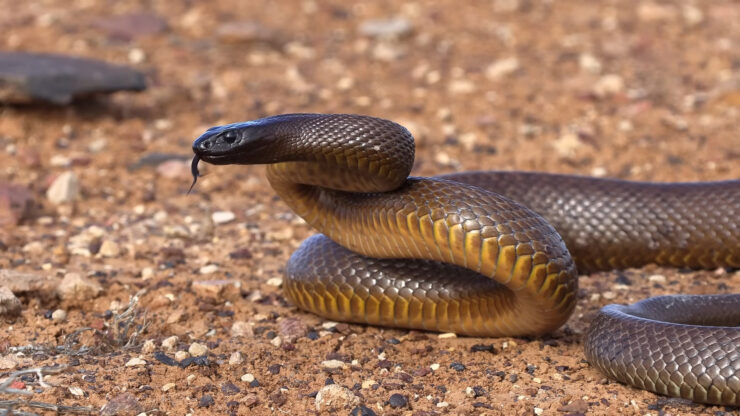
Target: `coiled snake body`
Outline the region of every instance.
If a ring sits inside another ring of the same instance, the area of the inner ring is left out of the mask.
[[[391,121],[356,115],[290,114],[211,128],[195,141],[193,169],[196,178],[199,159],[214,164],[267,164],[267,178],[280,197],[300,216],[323,234],[307,239],[290,259],[286,272],[285,290],[289,299],[301,308],[331,319],[389,326],[453,332],[477,336],[509,336],[536,335],[555,330],[568,319],[576,303],[577,273],[645,265],[649,263],[693,268],[740,267],[740,234],[737,214],[740,207],[740,181],[674,184],[641,183],[549,174],[506,172],[470,172],[431,178],[408,178],[414,158],[413,136],[403,127]],[[644,389],[707,403],[740,405],[740,294],[703,297],[681,295],[653,298],[628,307],[611,305],[601,310],[584,342],[587,359],[608,376]]]

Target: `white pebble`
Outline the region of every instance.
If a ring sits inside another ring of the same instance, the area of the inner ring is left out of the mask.
[[[60,309],[56,309],[52,314],[52,320],[56,322],[62,322],[66,320],[67,314],[66,310]]]
[[[255,380],[255,376],[254,375],[250,373],[247,373],[241,376],[241,380],[245,382],[250,383]]]
[[[228,223],[233,221],[236,217],[234,213],[230,211],[215,211],[211,216],[213,223],[217,225],[224,224]]]
[[[147,362],[141,358],[135,357],[131,359],[125,364],[126,367],[143,366],[147,364]]]
[[[208,347],[205,345],[195,342],[190,345],[188,352],[190,355],[195,357],[202,356],[208,353]]]

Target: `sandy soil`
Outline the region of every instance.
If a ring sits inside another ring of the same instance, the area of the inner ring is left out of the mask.
[[[33,399],[61,405],[106,406],[105,414],[316,414],[317,392],[330,383],[345,387],[333,405],[337,414],[487,414],[622,414],[633,415],[734,414],[738,410],[667,399],[609,381],[583,359],[582,336],[599,307],[667,293],[723,293],[740,291],[740,274],[723,270],[694,272],[651,267],[581,277],[581,298],[570,322],[544,339],[443,338],[437,334],[330,323],[290,306],[279,288],[285,261],[301,240],[313,233],[274,196],[259,167],[201,167],[206,175],[188,196],[190,142],[209,126],[287,112],[354,112],[389,118],[407,125],[417,137],[416,175],[480,169],[519,169],[662,181],[722,180],[740,177],[738,142],[740,107],[740,9],[733,0],[664,2],[610,1],[415,1],[411,2],[267,1],[178,2],[161,0],[124,2],[42,0],[25,2],[0,0],[0,49],[67,53],[132,65],[148,73],[151,87],[144,94],[119,94],[66,107],[38,106],[0,107],[1,181],[29,187],[39,208],[29,218],[0,230],[0,265],[15,288],[23,306],[20,315],[0,323],[0,379],[19,369],[66,364],[66,371],[48,376],[46,389],[27,375],[13,385],[35,391]],[[77,201],[55,205],[46,200],[46,188],[63,172],[74,172],[82,188]],[[386,36],[370,33],[363,23],[388,18],[402,19]],[[160,165],[142,157],[160,153],[185,156]],[[130,320],[120,316],[134,294],[144,289]],[[80,282],[55,295],[56,287],[77,277]],[[208,357],[172,366],[191,354]],[[71,336],[85,326],[99,332]]]

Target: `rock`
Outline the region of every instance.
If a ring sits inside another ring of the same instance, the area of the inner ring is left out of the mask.
[[[586,414],[589,409],[588,403],[581,399],[576,399],[568,404],[557,409],[561,412],[572,413],[577,413]]]
[[[105,404],[100,411],[100,416],[135,416],[145,411],[143,407],[131,393],[126,392],[116,396]]]
[[[131,358],[127,363],[126,361],[125,367],[133,367],[144,366],[148,363],[146,361],[140,358],[137,357],[133,357],[135,358]]]
[[[87,278],[83,277],[77,273],[67,273],[57,288],[57,293],[62,300],[69,301],[88,301],[98,296],[103,290],[101,286],[96,282]]]
[[[115,242],[111,240],[104,240],[101,245],[99,249],[98,254],[103,257],[107,257],[110,258],[119,256],[121,252],[120,246]]]
[[[79,181],[76,175],[73,172],[69,171],[61,174],[54,180],[47,190],[46,196],[49,201],[54,204],[60,204],[74,202],[79,196]]]
[[[166,392],[176,387],[176,384],[174,383],[166,383],[161,387],[161,391]]]
[[[10,289],[4,286],[0,286],[0,317],[11,317],[19,315],[22,309],[22,305],[20,301],[13,293]]]
[[[190,346],[188,350],[189,354],[194,357],[197,357],[205,355],[208,353],[208,348],[206,345],[194,342],[190,345]]]
[[[280,277],[275,277],[268,279],[266,282],[267,285],[271,286],[278,287],[282,286],[283,282],[283,279]]]
[[[7,355],[3,356],[0,356],[0,370],[10,370],[14,369],[19,366],[19,362],[11,355]]]
[[[0,227],[17,224],[23,220],[30,217],[35,206],[35,202],[32,193],[25,187],[3,183],[0,183]]]
[[[162,348],[163,348],[168,351],[171,351],[175,349],[179,340],[177,336],[171,336],[169,337],[164,339],[161,344]]]
[[[654,275],[649,276],[648,280],[651,282],[661,284],[665,284],[667,281],[666,277],[662,275],[658,274],[654,274]]]
[[[250,373],[247,373],[241,376],[241,380],[248,383],[252,383],[255,379],[254,375]]]
[[[347,366],[346,365],[343,361],[337,360],[326,360],[321,363],[323,369],[331,373],[332,372],[336,372],[339,370],[343,369]]]
[[[217,211],[212,213],[211,217],[214,224],[218,225],[225,224],[232,222],[236,217],[234,213],[230,211]]]
[[[213,264],[209,264],[204,266],[199,269],[200,274],[212,274],[218,271],[219,269],[218,265]]]
[[[29,292],[50,292],[56,288],[59,284],[60,279],[50,276],[34,273],[26,272],[22,272],[6,269],[0,269],[0,286],[4,286],[14,293],[19,294]]]
[[[238,365],[243,364],[245,360],[243,355],[242,353],[237,351],[238,352],[233,352],[230,356],[228,361],[229,365]]]
[[[235,321],[232,325],[231,329],[231,333],[232,337],[249,337],[253,336],[253,327],[248,322],[244,321]]]
[[[485,72],[485,76],[490,80],[497,80],[506,76],[513,73],[519,69],[520,65],[518,59],[515,57],[511,57],[498,60],[492,63],[486,68]]]
[[[292,343],[297,339],[302,337],[306,335],[308,331],[308,327],[301,319],[294,317],[290,317],[282,319],[278,322],[278,329],[281,335],[286,342]]]
[[[141,349],[141,353],[144,354],[149,354],[153,353],[156,349],[156,346],[153,340],[150,339],[145,341]]]
[[[158,15],[152,13],[142,12],[104,17],[98,19],[93,22],[93,27],[102,30],[110,38],[118,40],[127,41],[140,37],[159,34],[163,32],[167,29],[167,23],[165,19]]]
[[[406,407],[408,404],[408,400],[406,396],[396,393],[397,394],[392,394],[389,399],[388,404],[392,407],[390,408],[396,409]]]
[[[360,404],[360,398],[355,395],[351,390],[336,384],[330,384],[320,389],[316,396],[315,400],[316,410],[320,412],[335,412],[339,410],[351,408]]]
[[[186,351],[176,351],[174,355],[175,359],[176,360],[180,362],[191,357],[191,355]]]
[[[146,88],[145,74],[130,68],[109,64],[103,61],[52,54],[46,54],[19,52],[0,52],[0,102],[15,103],[46,102],[63,105],[68,104],[76,98],[97,93],[109,93],[122,90],[141,91]]]
[[[61,309],[57,309],[52,313],[51,317],[53,321],[57,322],[61,322],[65,321],[67,317],[67,313],[65,310]]]
[[[359,28],[359,32],[363,35],[375,38],[388,39],[398,39],[410,35],[413,31],[413,26],[407,19],[400,17],[393,17],[395,18],[383,19],[377,19],[367,20],[362,23]]]
[[[283,34],[256,21],[233,21],[221,23],[216,31],[216,35],[219,40],[224,43],[258,45],[263,45],[276,48],[280,47],[288,41]]]

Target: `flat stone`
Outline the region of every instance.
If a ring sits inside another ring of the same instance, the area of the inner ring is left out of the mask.
[[[32,193],[26,188],[22,186],[0,183],[0,227],[10,225],[15,225],[24,219],[30,217],[35,206],[35,202]]]
[[[0,52],[0,102],[17,103],[45,102],[62,105],[68,104],[77,98],[100,93],[110,93],[123,90],[134,91],[142,91],[147,87],[144,73],[133,69],[96,60],[62,55],[19,52]]]

